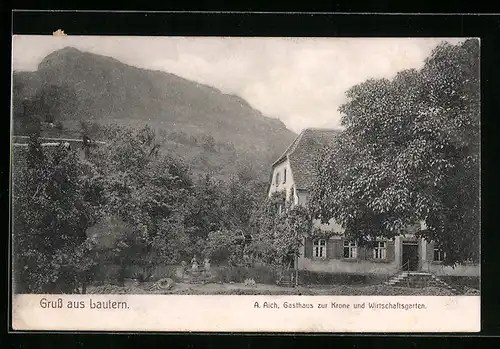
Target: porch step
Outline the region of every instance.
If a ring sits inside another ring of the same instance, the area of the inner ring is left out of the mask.
[[[443,281],[433,274],[425,272],[400,272],[392,277],[387,281],[383,284],[390,286],[398,286],[420,288],[432,286],[437,287],[445,288],[449,290],[455,294],[457,294],[457,290],[452,287]]]
[[[277,281],[277,285],[283,287],[295,287],[295,283],[293,279],[290,277],[284,277]]]

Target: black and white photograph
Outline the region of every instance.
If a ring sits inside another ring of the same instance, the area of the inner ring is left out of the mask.
[[[51,35],[13,35],[12,46],[11,182],[12,294],[18,295],[187,295],[350,296],[478,296],[480,292],[480,41],[476,38],[350,38],[71,36],[61,30]],[[105,310],[111,303],[93,303]]]

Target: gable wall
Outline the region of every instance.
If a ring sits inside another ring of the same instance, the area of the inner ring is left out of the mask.
[[[294,185],[293,174],[288,159],[276,166],[273,171],[272,177],[272,181],[270,186],[268,195],[271,196],[273,193],[285,190],[286,192],[286,199],[290,201],[290,190]],[[297,194],[292,198],[294,204],[298,204]],[[276,183],[276,174],[279,173],[279,183]],[[284,183],[284,173],[286,169],[286,180]]]

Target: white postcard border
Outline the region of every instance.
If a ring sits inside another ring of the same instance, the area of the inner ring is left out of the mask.
[[[427,332],[480,332],[480,296],[456,296],[452,297],[438,296],[394,296],[389,297],[379,296],[230,296],[142,295],[14,295],[12,324],[14,330],[83,331],[186,332],[304,332],[317,333],[324,332]],[[97,304],[111,307],[116,309],[98,309]],[[69,303],[81,306],[78,308],[68,308]],[[354,308],[354,304],[365,304],[363,308]],[[382,304],[381,308],[373,308],[373,304]],[[321,303],[327,308],[318,308]]]

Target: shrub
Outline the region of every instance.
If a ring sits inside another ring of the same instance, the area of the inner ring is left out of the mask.
[[[227,270],[228,280],[230,282],[235,282],[240,283],[244,281],[248,276],[248,269],[244,267],[237,266],[235,267],[229,267],[225,270]]]
[[[472,289],[480,290],[480,278],[476,276],[458,276],[448,275],[446,276],[439,276],[440,279],[448,284],[458,291],[458,293],[463,294],[467,294],[467,290]]]
[[[363,285],[374,284],[379,283],[385,279],[385,277],[380,275],[372,274],[363,274],[341,273],[311,272],[313,271],[299,271],[299,284],[304,285]]]
[[[220,230],[209,233],[204,253],[209,259],[215,263],[221,263],[230,261],[235,264],[242,259],[243,251],[242,247],[239,243],[242,235],[241,231],[235,230]]]
[[[239,283],[243,283],[247,279],[253,279],[256,283],[265,284],[275,284],[276,278],[276,272],[271,268],[266,266],[246,267],[238,266],[232,267],[224,266],[226,267],[216,268],[213,269],[214,275],[214,279],[219,282],[227,283],[232,282]]]
[[[93,280],[95,285],[101,285],[105,283],[117,283],[119,276],[119,266],[114,264],[109,264],[105,263],[101,264],[96,268]]]
[[[443,281],[447,283],[451,286],[462,288],[467,287],[477,289],[481,288],[480,287],[480,278],[477,276],[439,276],[439,278]]]
[[[151,280],[154,281],[166,278],[174,279],[172,280],[179,282],[178,277],[176,273],[178,266],[174,265],[158,265],[154,270],[151,277]]]
[[[255,280],[251,278],[246,278],[244,282],[245,286],[249,286],[254,287],[256,286],[256,284]]]
[[[248,268],[248,277],[254,279],[256,283],[267,284],[275,284],[277,278],[277,274],[275,270],[273,268],[266,266],[254,266],[256,267]]]

